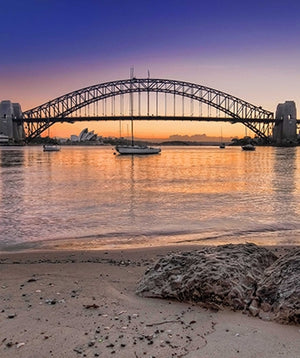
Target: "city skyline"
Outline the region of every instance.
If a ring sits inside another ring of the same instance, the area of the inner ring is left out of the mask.
[[[103,1],[99,2],[87,1],[83,4],[77,1],[46,1],[30,0],[25,3],[17,0],[2,5],[2,28],[1,33],[2,52],[0,62],[0,100],[8,99],[21,104],[23,111],[39,105],[63,94],[94,84],[129,77],[129,67],[134,67],[136,77],[146,77],[149,69],[152,78],[164,78],[188,81],[224,91],[275,113],[277,104],[289,100],[295,100],[297,107],[300,88],[299,58],[300,52],[299,42],[300,26],[298,21],[300,6],[294,0],[283,3],[276,1],[254,2],[246,1],[241,5],[238,1],[217,2],[210,4],[194,1],[170,1],[158,2],[138,1],[116,2]],[[162,123],[158,126],[143,121],[135,126],[136,136],[163,137],[175,134],[185,135],[202,134],[219,136],[221,127],[224,136],[244,135],[244,126],[203,122],[197,123]],[[51,136],[67,136],[86,127],[86,123],[76,123],[72,125],[58,124],[51,127]],[[105,123],[93,122],[93,128],[103,135],[118,135],[119,127],[117,122]]]

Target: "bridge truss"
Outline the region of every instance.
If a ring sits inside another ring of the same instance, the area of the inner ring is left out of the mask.
[[[273,113],[229,94],[212,88],[188,82],[164,79],[143,78],[143,79],[133,78],[102,83],[77,90],[56,98],[39,106],[23,112],[23,118],[18,120],[23,121],[26,135],[28,141],[38,136],[52,125],[59,122],[69,122],[95,120],[101,121],[114,120],[127,120],[133,118],[137,120],[204,121],[218,121],[234,123],[241,123],[252,131],[259,137],[269,142],[275,122]],[[158,94],[164,94],[164,114],[159,113],[159,101]],[[187,106],[183,100],[190,100],[189,114],[185,114]],[[195,103],[199,103],[199,112],[195,113]],[[136,108],[133,110],[133,93],[135,97]],[[102,114],[99,114],[99,103],[102,103]],[[129,101],[124,102],[124,95],[129,95]],[[178,97],[183,98],[179,108],[178,101]],[[109,110],[107,108],[107,99],[110,99]],[[116,109],[117,105],[116,98],[118,98],[118,110]],[[205,112],[201,106],[206,106]],[[106,114],[110,110],[110,115]]]

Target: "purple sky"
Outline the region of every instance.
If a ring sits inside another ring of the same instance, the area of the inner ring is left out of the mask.
[[[83,1],[71,0],[11,0],[5,4],[1,3],[0,54],[0,100],[8,99],[21,103],[23,111],[68,92],[90,85],[116,79],[128,78],[130,66],[134,66],[136,77],[146,77],[149,68],[152,77],[184,80],[219,89],[275,112],[277,104],[286,100],[294,100],[299,108],[300,82],[300,4],[297,0],[276,1],[235,1],[165,0],[155,1],[87,0]],[[174,130],[181,134],[190,134],[219,132],[220,124],[199,123],[190,127],[185,124],[173,125],[171,129],[164,128],[163,133],[175,134]],[[89,126],[97,131],[117,131],[117,124],[107,123],[105,127],[90,123]],[[224,134],[236,135],[237,126],[224,125]],[[76,133],[85,124],[76,124],[69,130]]]

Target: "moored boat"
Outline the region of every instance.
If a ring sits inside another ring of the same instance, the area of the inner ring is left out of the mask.
[[[117,145],[115,148],[117,152],[121,155],[142,155],[157,154],[161,152],[161,148],[150,147],[146,145],[138,145],[134,143],[133,124],[133,99],[132,92],[130,92],[130,102],[131,124],[131,145]],[[133,72],[133,68],[131,68],[131,73],[129,78],[134,79]]]
[[[56,145],[43,145],[43,151],[51,152],[56,151],[54,152],[60,151],[60,146]]]
[[[137,154],[144,155],[153,154],[157,154],[161,152],[161,149],[159,148],[146,146],[134,145],[118,145],[116,146],[116,150],[119,154],[126,155],[126,154],[129,155]]]
[[[256,149],[255,146],[249,143],[250,144],[243,145],[242,148],[244,151],[254,151]]]

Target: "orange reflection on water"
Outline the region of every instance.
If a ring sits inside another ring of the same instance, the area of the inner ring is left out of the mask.
[[[40,147],[30,147],[1,151],[2,207],[0,219],[4,234],[0,239],[10,245],[16,243],[24,247],[64,249],[88,249],[189,244],[214,244],[248,241],[267,244],[294,244],[299,241],[300,223],[300,177],[298,148],[284,148],[258,147],[255,152],[244,152],[238,147],[227,147],[221,150],[217,147],[163,147],[160,155],[148,156],[117,156],[112,147],[72,147],[66,146],[56,153],[44,153]]]

